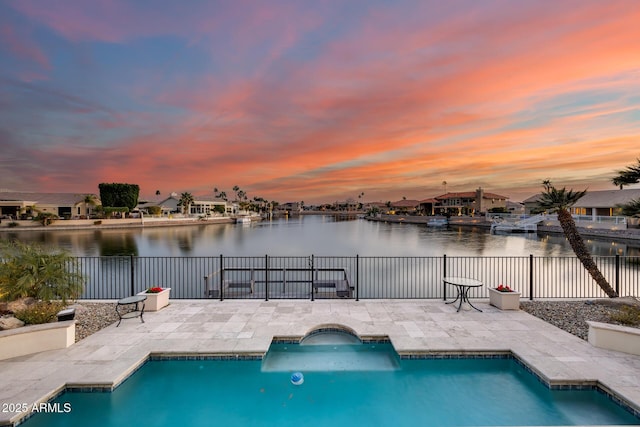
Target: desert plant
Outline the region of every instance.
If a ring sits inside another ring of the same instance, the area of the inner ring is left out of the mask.
[[[48,323],[56,320],[57,313],[64,309],[65,304],[59,301],[52,301],[50,302],[40,301],[14,313],[14,316],[26,324],[39,324]]]
[[[162,211],[161,207],[159,206],[149,206],[147,209],[148,213],[151,215],[161,215]]]
[[[80,273],[80,269],[76,258],[65,251],[57,248],[49,248],[35,244],[28,244],[15,241],[0,244],[0,294],[9,301],[25,297],[32,297],[43,301],[60,300],[65,304],[67,300],[78,298],[82,292],[86,278]]]
[[[622,324],[635,326],[636,325],[640,325],[640,307],[624,306],[621,309],[615,312],[610,315],[611,319]]]
[[[39,212],[37,216],[33,218],[33,222],[34,221],[41,223],[44,227],[51,224],[56,220],[59,218],[56,214],[49,212]]]

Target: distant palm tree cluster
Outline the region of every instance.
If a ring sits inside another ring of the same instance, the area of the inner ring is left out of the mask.
[[[269,201],[261,197],[254,196],[252,200],[250,200],[246,192],[236,185],[232,189],[234,193],[234,202],[236,202],[241,210],[249,210],[258,212],[262,211],[266,211],[278,205],[278,202],[273,201]],[[189,192],[182,192],[177,205],[181,207],[183,213],[187,214],[190,210],[190,206],[194,203],[194,196]],[[226,191],[221,191],[216,187],[213,188],[214,197],[225,201],[229,201]],[[159,190],[155,192],[158,196],[160,192]]]

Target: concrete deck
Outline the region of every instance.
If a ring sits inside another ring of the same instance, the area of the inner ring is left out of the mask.
[[[66,385],[106,386],[117,385],[146,360],[151,353],[192,353],[220,354],[265,353],[274,337],[301,337],[322,324],[338,324],[351,328],[361,336],[388,336],[398,353],[511,351],[534,371],[552,383],[577,383],[597,381],[623,399],[634,409],[640,412],[640,357],[596,348],[582,340],[522,311],[501,311],[483,302],[473,302],[485,312],[472,310],[456,312],[455,306],[432,300],[375,300],[369,301],[335,300],[213,301],[174,301],[160,312],[144,313],[145,324],[137,318],[123,320],[119,328],[113,325],[63,350],[56,350],[0,361],[0,407],[10,403],[31,405],[48,399]],[[0,412],[0,425],[10,425],[23,417],[19,413]]]

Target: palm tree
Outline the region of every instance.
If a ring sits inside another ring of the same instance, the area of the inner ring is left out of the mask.
[[[538,211],[546,211],[552,213],[557,213],[558,219],[565,235],[569,242],[574,252],[585,268],[596,282],[609,297],[618,297],[617,293],[610,285],[597,266],[577,229],[577,227],[570,212],[570,207],[586,194],[586,190],[576,192],[563,188],[559,190],[554,187],[548,179],[542,182],[546,190],[541,195],[537,203]]]
[[[161,194],[160,190],[156,190],[155,194],[157,195],[155,196],[159,196]]]
[[[640,214],[640,199],[633,199],[625,204],[619,204],[615,206],[620,208],[621,214],[628,217],[632,217]]]
[[[637,158],[638,165],[633,165],[629,166],[625,169],[617,172],[619,174],[612,179],[613,184],[617,186],[621,189],[626,185],[634,184],[640,182],[640,158]]]
[[[239,195],[238,197],[239,190],[240,192],[240,187],[237,185],[235,185],[232,189],[235,193],[236,194],[235,199],[237,202]]]
[[[613,184],[619,186],[620,189],[623,189],[624,185],[631,185],[640,182],[640,157],[638,160],[638,165],[632,165],[621,171],[617,171],[618,175],[612,179]],[[640,214],[640,199],[634,199],[627,203],[617,205],[621,210],[622,215],[627,216],[634,216]]]
[[[194,199],[191,193],[187,192],[182,192],[179,200],[178,205],[182,207],[183,213],[183,214],[187,214],[188,213],[190,209],[190,205],[194,203]]]

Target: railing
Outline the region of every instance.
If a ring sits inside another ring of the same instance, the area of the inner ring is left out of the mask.
[[[602,298],[607,297],[576,257],[470,257],[453,256],[429,257],[326,257],[312,256],[284,257],[269,256],[257,257],[228,257],[220,255],[216,257],[78,257],[80,272],[88,279],[81,299],[117,299],[132,295],[152,286],[172,287],[171,298],[182,299],[214,298],[219,299],[297,299],[334,298],[373,299],[445,299],[453,291],[443,285],[443,276],[471,277],[482,281],[487,287],[471,290],[470,298],[488,298],[487,288],[505,284],[521,292],[523,298]],[[640,257],[622,256],[594,256],[596,263],[613,288],[622,296],[640,296]]]
[[[581,215],[572,214],[574,221],[579,224],[582,223],[599,223],[615,225],[625,225],[627,222],[627,217],[621,216]],[[492,218],[499,217],[504,219],[504,220],[513,222],[525,220],[534,217],[535,215],[514,214],[498,213],[489,213],[488,216]],[[557,214],[549,214],[545,216],[545,221],[557,221]]]

